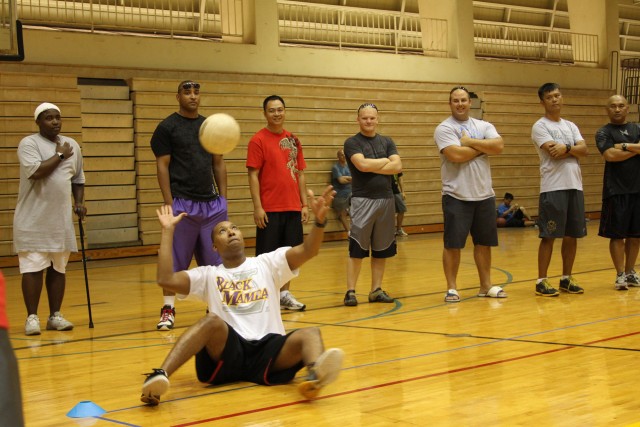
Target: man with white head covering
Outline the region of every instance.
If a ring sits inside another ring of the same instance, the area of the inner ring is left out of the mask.
[[[83,161],[80,147],[76,141],[60,134],[62,122],[60,109],[52,103],[42,103],[35,109],[34,116],[40,132],[23,138],[18,147],[18,156],[20,164],[20,179],[18,200],[14,215],[13,232],[14,249],[18,254],[20,271],[22,275],[22,292],[28,316],[25,326],[25,335],[39,335],[41,331],[37,311],[43,284],[43,273],[46,269],[45,280],[49,303],[49,317],[45,329],[63,331],[73,329],[73,324],[64,318],[60,312],[64,295],[66,279],[65,272],[70,252],[78,252],[72,214],[72,210],[80,219],[86,215],[86,209],[83,203],[85,179],[83,169]],[[74,207],[70,203],[73,195]]]

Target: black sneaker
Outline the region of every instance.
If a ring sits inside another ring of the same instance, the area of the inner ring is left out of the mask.
[[[153,372],[145,374],[147,377],[143,385],[141,399],[141,401],[152,406],[158,405],[161,395],[166,393],[170,385],[168,377],[165,371],[162,369],[153,368]]]
[[[356,298],[356,295],[354,290],[348,290],[345,295],[344,300],[344,305],[347,306],[357,306],[358,302]]]
[[[377,289],[370,293],[368,299],[370,303],[378,302],[383,303],[393,303],[395,300],[392,298],[384,291],[380,288],[377,288]]]
[[[536,284],[536,289],[535,291],[536,295],[547,297],[555,297],[559,296],[559,291],[552,287],[550,285],[547,279],[543,279],[541,282]]]
[[[584,289],[579,286],[572,276],[569,276],[569,279],[560,279],[559,290],[572,294],[580,294],[584,293]]]

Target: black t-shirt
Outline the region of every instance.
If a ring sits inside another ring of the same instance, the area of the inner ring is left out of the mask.
[[[210,201],[218,197],[214,184],[213,169],[213,155],[205,150],[200,144],[198,135],[200,127],[205,118],[201,115],[195,119],[184,117],[177,113],[173,113],[158,125],[151,139],[151,147],[156,157],[167,155],[171,156],[169,167],[170,182],[172,197],[198,201]]]
[[[604,174],[602,195],[603,199],[615,195],[636,193],[640,193],[640,156],[636,155],[626,160],[619,162],[606,162]],[[598,149],[602,154],[608,149],[613,147],[614,143],[637,143],[640,139],[640,125],[636,123],[627,123],[622,125],[618,125],[609,123],[598,130],[595,137]]]
[[[387,158],[394,154],[398,154],[395,144],[391,138],[377,134],[373,137],[368,137],[359,133],[345,140],[344,147],[344,152],[352,177],[352,197],[362,197],[374,199],[394,198],[391,187],[392,175],[386,175],[370,172],[362,172],[355,167],[351,161],[351,157],[355,154],[359,153],[363,154],[365,158],[372,159]]]

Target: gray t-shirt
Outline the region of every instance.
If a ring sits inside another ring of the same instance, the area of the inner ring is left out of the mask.
[[[62,135],[58,136],[61,144],[68,142],[72,147],[74,155],[64,161],[46,178],[34,180],[28,179],[40,166],[42,162],[52,157],[56,152],[56,144],[38,133],[23,138],[18,147],[18,156],[20,163],[20,179],[18,200],[14,215],[13,232],[14,251],[19,252],[47,252],[78,251],[73,221],[72,198],[72,184],[84,184],[83,159],[80,147],[76,141]]]
[[[464,130],[473,139],[489,139],[501,137],[494,126],[488,122],[471,118],[466,121],[458,121],[451,116],[438,125],[435,131],[434,138],[440,154],[441,164],[442,194],[451,196],[459,200],[472,201],[484,200],[495,196],[492,184],[489,156],[483,154],[465,162],[458,163],[449,161],[442,152],[446,147],[455,145],[461,146],[460,139]]]
[[[577,158],[573,156],[561,159],[555,159],[550,156],[548,152],[540,148],[546,142],[553,141],[563,144],[569,144],[573,147],[578,142],[584,140],[579,130],[575,124],[567,120],[562,119],[558,122],[542,117],[533,125],[531,137],[540,159],[540,173],[541,177],[540,186],[540,193],[563,190],[574,189],[583,190],[580,164]]]

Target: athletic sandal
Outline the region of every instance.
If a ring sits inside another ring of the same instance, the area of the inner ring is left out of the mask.
[[[481,292],[476,296],[480,297],[499,298],[505,298],[507,297],[507,293],[499,286],[493,286],[485,293]]]
[[[320,355],[311,369],[309,376],[306,380],[298,385],[298,390],[306,399],[311,400],[317,398],[321,388],[331,383],[336,380],[339,374],[344,356],[344,350],[337,348],[330,348]]]
[[[449,289],[446,294],[444,300],[446,302],[455,303],[460,302],[460,297],[456,289]]]

